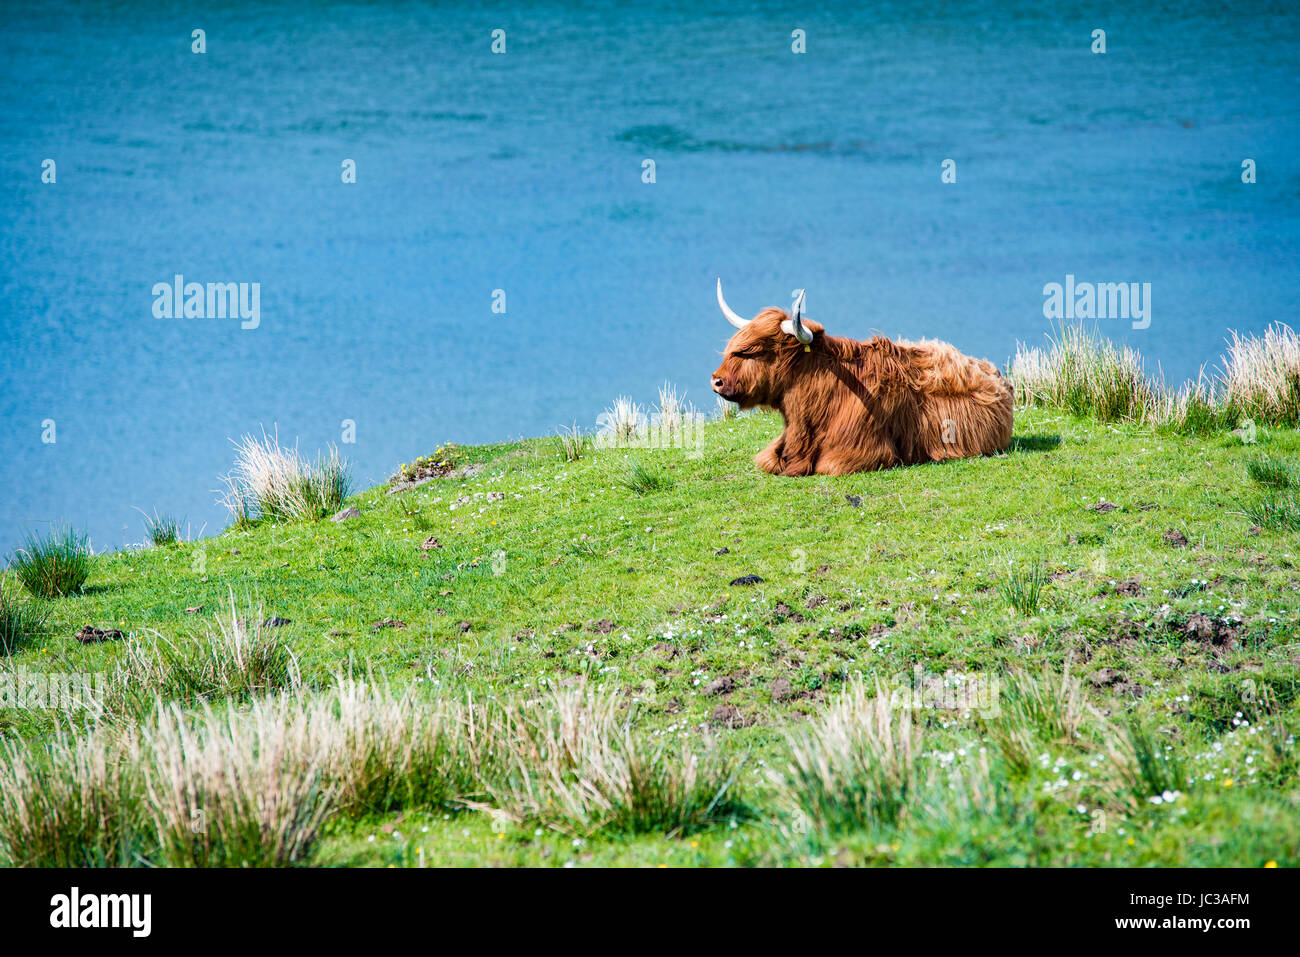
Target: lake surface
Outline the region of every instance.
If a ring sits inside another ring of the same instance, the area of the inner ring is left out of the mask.
[[[666,379],[711,408],[708,378],[729,332],[712,299],[720,275],[732,306],[748,316],[806,286],[808,314],[837,334],[943,338],[1003,365],[1019,341],[1042,341],[1044,284],[1066,280],[1151,283],[1150,325],[1099,319],[1101,332],[1134,345],[1174,380],[1219,357],[1228,328],[1256,331],[1292,319],[1300,288],[1300,118],[1297,106],[1300,21],[1294,6],[1169,3],[1138,12],[1125,5],[980,3],[785,6],[650,3],[496,5],[237,5],[41,4],[0,14],[0,318],[0,552],[54,521],[88,530],[98,551],[142,540],[140,509],[178,514],[211,535],[226,523],[213,491],[232,461],[231,438],[265,428],[313,455],[355,423],[355,442],[341,445],[362,488],[445,441],[474,443],[547,433],[573,422],[588,426],[619,393],[647,403]],[[258,327],[230,318],[157,318],[153,288],[181,273],[187,281],[260,283]],[[1258,183],[1241,182],[1243,159],[1256,160]],[[1091,53],[1093,29],[1106,30],[1106,53]],[[206,53],[191,52],[193,29],[205,29]],[[491,52],[493,30],[505,30],[506,53]],[[792,53],[794,29],[806,31],[806,53]],[[956,183],[940,181],[944,160],[955,161]],[[43,160],[55,160],[55,183],[42,183]],[[340,181],[350,158],[357,182]]]

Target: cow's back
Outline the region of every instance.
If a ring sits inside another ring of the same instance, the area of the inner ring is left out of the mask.
[[[923,340],[906,344],[913,372],[918,405],[916,434],[912,443],[916,459],[937,461],[998,452],[1009,447],[1013,425],[1014,391],[994,365],[985,360],[967,356],[948,343],[935,340]]]

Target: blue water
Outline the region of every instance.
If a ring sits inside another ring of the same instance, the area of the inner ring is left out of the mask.
[[[226,521],[212,491],[233,460],[229,438],[265,427],[314,455],[354,419],[357,442],[342,446],[363,486],[444,441],[479,442],[546,433],[574,421],[587,425],[620,392],[646,402],[665,379],[711,406],[707,380],[729,331],[713,304],[713,278],[723,275],[732,306],[749,315],[806,286],[808,314],[842,335],[937,336],[1002,365],[1018,340],[1042,340],[1044,284],[1065,279],[1152,283],[1152,325],[1138,332],[1119,319],[1099,323],[1178,380],[1219,357],[1228,328],[1253,331],[1294,316],[1300,219],[1299,17],[1294,7],[1177,2],[1135,11],[1126,4],[959,3],[764,7],[735,3],[354,5],[43,3],[22,10],[6,0],[0,37],[0,383],[0,551],[52,520],[87,529],[99,550],[142,540],[141,509],[177,513],[212,534]],[[261,326],[244,331],[236,319],[155,319],[151,287],[179,273],[194,281],[261,283]],[[190,53],[192,29],[207,30],[207,53]],[[1107,30],[1107,53],[1090,53],[1092,29]],[[1242,159],[1258,163],[1258,183],[1240,182]],[[807,31],[807,54],[791,53],[792,29]],[[494,28],[506,29],[507,53],[489,52]],[[356,160],[357,183],[340,183],[340,163]],[[944,159],[957,161],[957,183],[939,182]],[[57,161],[57,183],[41,183],[43,159]],[[642,183],[642,159],[656,160],[656,183]],[[506,290],[506,314],[493,314],[493,289]],[[41,442],[45,419],[55,420],[56,442]]]

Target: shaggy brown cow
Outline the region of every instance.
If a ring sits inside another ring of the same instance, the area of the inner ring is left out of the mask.
[[[767,405],[782,413],[786,426],[780,436],[754,458],[766,472],[790,476],[817,474],[837,475],[895,466],[991,454],[1008,448],[1012,432],[1013,388],[989,362],[964,356],[953,346],[937,341],[895,342],[880,336],[866,342],[825,335],[822,324],[803,318],[804,291],[799,291],[790,315],[778,308],[766,308],[750,321],[739,316],[725,303],[719,278],[716,297],[723,314],[737,330],[729,342],[721,365],[713,374],[713,391],[744,408]]]

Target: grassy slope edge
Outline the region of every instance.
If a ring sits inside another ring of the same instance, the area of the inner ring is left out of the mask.
[[[85,593],[52,603],[43,638],[11,657],[13,666],[105,671],[124,653],[121,644],[81,645],[71,636],[85,624],[181,638],[236,597],[281,618],[307,683],[323,683],[340,668],[370,669],[395,683],[420,680],[456,697],[523,695],[578,683],[619,693],[639,730],[665,741],[709,736],[746,761],[742,782],[764,808],[767,767],[779,760],[787,730],[818,714],[854,674],[898,688],[917,669],[959,682],[981,674],[1073,670],[1095,710],[1117,720],[1139,719],[1195,765],[1197,788],[1168,806],[1143,807],[1098,831],[1088,813],[1049,798],[1061,766],[1053,753],[995,826],[876,826],[821,844],[798,841],[762,813],[694,835],[584,838],[504,824],[487,814],[445,812],[383,816],[335,824],[314,859],[321,863],[552,863],[710,864],[836,861],[875,863],[1297,863],[1300,851],[1295,781],[1255,782],[1255,729],[1271,720],[1296,730],[1298,628],[1295,535],[1252,528],[1242,505],[1252,492],[1244,467],[1256,452],[1225,435],[1179,436],[1032,408],[1017,412],[1015,443],[1007,455],[837,478],[779,479],[757,472],[750,458],[781,426],[766,413],[709,424],[699,450],[603,450],[566,463],[548,439],[460,450],[486,467],[472,478],[438,479],[396,495],[378,487],[349,498],[362,516],[341,523],[261,524],[195,542],[99,557]],[[1037,566],[1048,574],[1037,613],[1021,614],[1005,596],[1009,575]],[[945,761],[965,717],[932,710],[922,718],[932,729],[923,760]],[[41,719],[0,710],[4,732],[37,737],[50,729]],[[1258,448],[1283,457],[1300,451],[1297,433],[1277,429]],[[629,482],[629,470],[641,465],[668,482]]]

